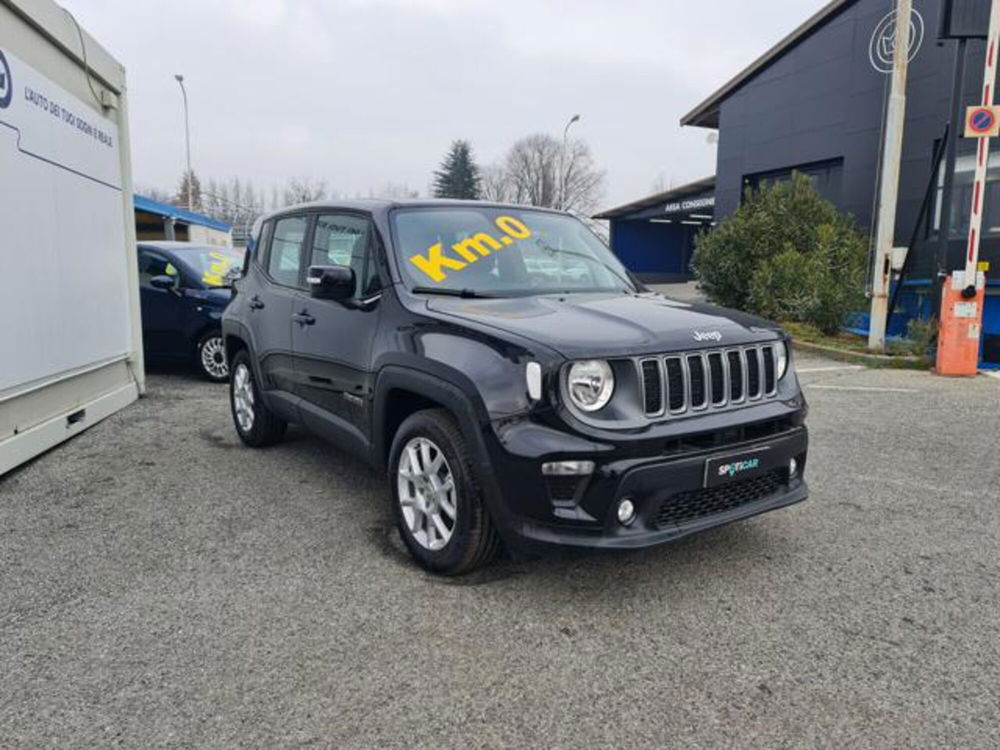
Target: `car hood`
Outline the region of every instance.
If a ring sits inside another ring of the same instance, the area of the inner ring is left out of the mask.
[[[469,299],[435,298],[428,301],[428,310],[447,317],[461,319],[487,327],[497,328],[547,346],[568,358],[606,357],[697,349],[748,343],[776,338],[778,329],[775,324],[753,316],[704,304],[684,303],[651,293],[634,295],[606,294],[527,297],[499,299]]]

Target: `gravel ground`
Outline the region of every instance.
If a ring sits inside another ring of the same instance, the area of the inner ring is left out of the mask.
[[[1000,742],[1000,561],[999,381],[946,381],[923,373],[842,369],[838,363],[799,359],[811,405],[810,501],[665,547],[633,553],[577,554],[530,562],[505,562],[463,580],[436,580],[409,564],[389,526],[382,480],[353,459],[298,431],[276,448],[255,452],[239,446],[229,420],[224,389],[175,372],[151,376],[149,397],[0,481],[0,747],[18,747],[588,747],[996,747]]]

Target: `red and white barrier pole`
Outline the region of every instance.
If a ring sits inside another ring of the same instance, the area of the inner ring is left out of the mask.
[[[969,231],[965,252],[965,271],[955,271],[945,282],[942,299],[936,371],[942,375],[968,376],[977,374],[982,326],[983,307],[985,299],[985,279],[979,268],[979,256],[991,134],[996,131],[997,111],[992,110],[993,126],[986,134],[970,134],[968,130],[976,131],[975,122],[970,123],[966,135],[978,138]],[[994,105],[996,78],[1000,39],[1000,0],[992,0],[986,50],[981,108],[993,109]]]
[[[965,280],[968,285],[975,286],[975,281],[978,271],[978,264],[987,172],[989,161],[989,152],[990,136],[979,138],[970,219],[970,228],[966,253]],[[982,106],[990,107],[994,106],[998,50],[1000,39],[1000,0],[993,0],[987,42],[982,99]]]

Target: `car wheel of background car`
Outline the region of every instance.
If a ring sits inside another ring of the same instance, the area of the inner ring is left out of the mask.
[[[424,567],[432,572],[450,575],[467,573],[490,562],[499,551],[500,541],[475,478],[469,449],[455,421],[447,411],[437,409],[417,412],[405,420],[395,435],[390,455],[389,479],[393,503],[393,512],[401,537],[415,559]]]
[[[233,419],[238,435],[245,444],[254,447],[263,447],[279,441],[283,436],[288,424],[276,416],[261,399],[259,390],[255,382],[249,356],[246,350],[240,350],[233,359],[233,376],[230,382],[230,400]]]
[[[223,339],[220,331],[214,331],[206,334],[199,340],[196,350],[197,361],[203,375],[208,379],[214,382],[223,382],[229,378],[229,368],[226,358]]]

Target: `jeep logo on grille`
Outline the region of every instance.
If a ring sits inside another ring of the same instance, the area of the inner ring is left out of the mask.
[[[722,338],[722,333],[717,330],[710,331],[693,331],[693,339],[698,342],[710,341],[719,342]]]

